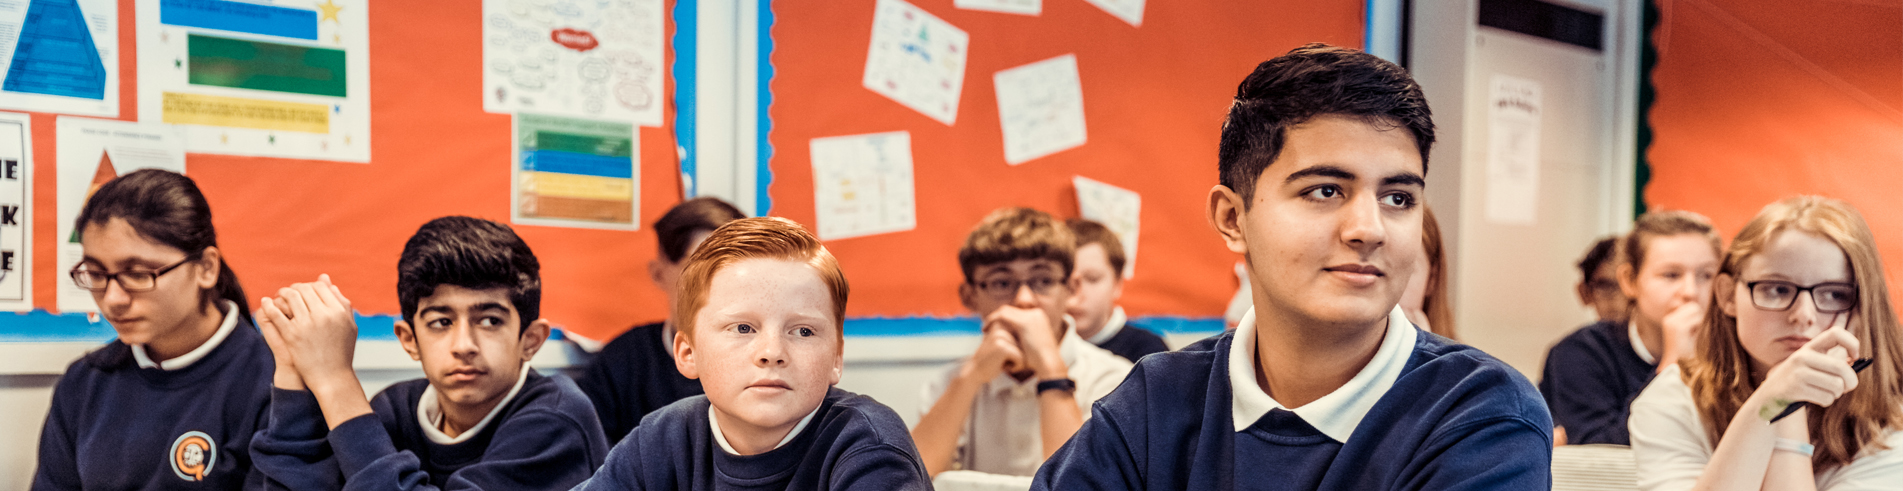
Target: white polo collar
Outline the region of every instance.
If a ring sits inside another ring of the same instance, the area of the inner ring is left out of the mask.
[[[1635,321],[1628,321],[1628,334],[1631,346],[1640,359],[1650,365],[1657,365],[1657,359],[1650,353],[1641,336]]]
[[[517,383],[493,409],[481,420],[455,437],[450,437],[439,428],[444,417],[437,391],[433,385],[426,388],[420,399],[417,411],[418,424],[422,427],[423,432],[431,442],[442,445],[450,445],[465,442],[483,430],[517,395],[524,385],[530,368],[524,361],[519,371]]]
[[[1123,309],[1119,306],[1114,306],[1110,316],[1096,334],[1087,340],[1094,345],[1101,345],[1115,337],[1121,329],[1125,327],[1127,323],[1127,317]]]
[[[710,402],[708,412],[711,430],[718,445],[729,455],[742,455],[732,447],[720,428],[714,408]],[[787,433],[771,450],[776,450],[791,442],[812,420],[820,409],[816,407],[813,411],[801,419],[792,430]]]
[[[1257,331],[1254,308],[1244,315],[1234,335],[1229,356],[1229,376],[1232,389],[1232,415],[1235,432],[1244,431],[1273,409],[1287,409],[1335,441],[1345,443],[1365,416],[1393,385],[1411,355],[1419,333],[1402,311],[1397,305],[1389,314],[1387,328],[1379,348],[1367,365],[1344,385],[1323,397],[1298,408],[1288,409],[1276,401],[1256,383],[1256,362]]]
[[[234,329],[241,314],[233,301],[221,300],[225,308],[223,319],[219,327],[210,338],[194,349],[180,356],[167,360],[155,362],[147,355],[143,344],[135,344],[130,346],[135,361],[139,368],[156,368],[168,371],[181,370],[202,359],[223,342]]]

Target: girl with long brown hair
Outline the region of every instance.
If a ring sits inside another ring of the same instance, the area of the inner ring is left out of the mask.
[[[1642,490],[1708,489],[1719,490],[1894,489],[1903,476],[1903,409],[1903,346],[1871,232],[1857,211],[1839,200],[1800,196],[1769,205],[1741,231],[1726,254],[1713,285],[1716,300],[1697,336],[1697,354],[1660,374],[1633,404],[1630,428]],[[1860,373],[1853,365],[1868,365]]]

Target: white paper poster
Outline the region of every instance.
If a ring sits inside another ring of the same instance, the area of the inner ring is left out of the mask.
[[[1057,57],[996,72],[994,78],[1003,135],[1005,158],[1009,164],[1015,165],[1087,143],[1081,86],[1075,56],[1070,53]]]
[[[862,86],[948,125],[955,123],[966,63],[967,33],[915,6],[901,0],[878,0],[873,23],[873,32]]]
[[[548,0],[484,0],[483,77],[484,110],[493,113],[533,112],[537,114],[634,123],[643,126],[661,126],[665,94],[665,12],[663,0],[568,1]]]
[[[83,254],[73,222],[94,191],[113,178],[144,168],[155,168],[185,173],[185,149],[175,127],[166,125],[67,117],[61,117],[56,122],[58,147],[57,152],[56,192],[58,235],[58,254],[55,271],[59,272],[57,307],[62,312],[97,312],[97,307],[89,291],[77,287],[65,275],[81,262]]]
[[[1141,198],[1137,192],[1076,175],[1074,180],[1080,212],[1083,218],[1101,223],[1118,237],[1126,254],[1127,260],[1122,274],[1126,278],[1133,277],[1139,242]]]
[[[0,311],[32,311],[31,267],[32,263],[31,243],[32,231],[31,141],[29,117],[24,114],[0,113]]]
[[[1542,91],[1541,85],[1536,81],[1496,74],[1491,77],[1489,104],[1489,143],[1487,153],[1487,175],[1486,216],[1488,221],[1501,224],[1530,225],[1536,222],[1539,186]]]
[[[371,153],[367,0],[278,1],[194,0],[137,0],[139,121],[180,125],[185,148],[190,152],[368,163]]]
[[[986,11],[1036,16],[1040,14],[1042,0],[955,0],[954,6],[961,9]]]
[[[114,117],[119,115],[118,6],[117,0],[0,0],[0,69],[0,108],[32,111]]]
[[[810,147],[813,168],[818,234],[824,241],[915,229],[914,177],[909,132],[894,132],[818,138],[811,140]]]
[[[633,124],[623,122],[601,121],[521,113],[514,116],[512,183],[512,222],[521,224],[626,230],[639,229],[639,203],[638,142]]]
[[[1092,4],[1133,26],[1141,27],[1145,6],[1145,0],[1085,0]]]

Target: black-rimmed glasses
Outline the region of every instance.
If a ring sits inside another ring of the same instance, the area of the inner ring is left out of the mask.
[[[1063,279],[1052,276],[1035,276],[1030,278],[1021,279],[1015,278],[1005,278],[991,279],[975,283],[980,292],[995,298],[1009,298],[1016,295],[1020,287],[1028,287],[1035,295],[1047,295],[1053,292],[1056,287],[1064,284]]]
[[[202,256],[202,251],[188,255],[183,259],[170,265],[152,271],[128,271],[113,273],[75,268],[70,274],[74,282],[78,287],[96,292],[106,291],[110,282],[116,279],[123,290],[130,292],[139,292],[150,291],[156,287],[156,278]]]
[[[1852,283],[1822,283],[1806,287],[1783,281],[1765,280],[1746,283],[1754,304],[1758,309],[1770,311],[1783,311],[1793,306],[1799,294],[1807,291],[1811,293],[1814,306],[1819,313],[1835,313],[1849,310],[1855,306],[1857,301],[1857,287]]]

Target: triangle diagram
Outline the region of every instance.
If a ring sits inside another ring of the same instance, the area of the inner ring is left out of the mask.
[[[0,90],[18,92],[103,100],[106,82],[106,72],[77,0],[32,0],[27,13],[23,29],[19,36],[12,61],[0,86]]]

